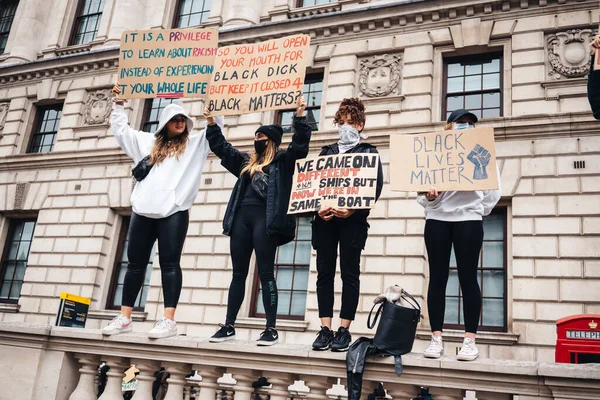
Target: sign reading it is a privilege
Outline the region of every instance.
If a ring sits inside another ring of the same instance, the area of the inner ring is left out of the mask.
[[[493,128],[476,128],[467,130],[445,131],[425,134],[403,135],[394,135],[390,136],[391,156],[391,189],[398,191],[428,191],[433,186],[439,191],[455,191],[490,190],[498,188],[494,135]]]
[[[213,70],[218,44],[218,29],[173,29],[171,30],[150,30],[126,31],[122,33],[119,60],[118,80],[122,88],[121,98],[149,98],[162,97],[166,98],[189,97],[205,97],[208,92],[208,87]]]
[[[375,206],[379,155],[366,153],[362,154],[343,154],[304,159],[296,161],[295,171],[289,205],[288,214],[296,214],[317,211],[323,207],[358,209],[369,209]]]
[[[209,90],[208,105],[211,115],[227,115],[251,113],[269,110],[287,109],[295,107],[298,97],[302,95],[305,75],[306,61],[308,56],[310,39],[309,35],[295,35],[258,43],[227,46],[218,49],[215,67]]]

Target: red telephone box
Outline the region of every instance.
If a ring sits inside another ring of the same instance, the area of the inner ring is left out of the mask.
[[[579,314],[563,318],[556,321],[557,327],[557,339],[555,351],[555,361],[562,363],[572,363],[576,364],[591,363],[600,363],[600,315],[584,314]]]

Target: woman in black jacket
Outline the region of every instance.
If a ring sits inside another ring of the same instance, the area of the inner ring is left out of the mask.
[[[595,59],[595,55],[598,48],[600,48],[600,35],[598,35],[590,45],[591,58],[590,71],[588,77],[588,99],[595,119],[600,120],[600,70],[596,71],[594,69]]]
[[[367,218],[370,212],[368,209],[339,209],[328,207],[319,211],[312,224],[313,246],[317,253],[317,292],[319,313],[321,328],[313,345],[313,349],[318,350],[347,351],[352,340],[349,330],[350,324],[354,320],[359,298],[360,280],[360,255],[365,246],[368,234]],[[364,103],[356,97],[343,100],[335,116],[335,122],[339,128],[339,139],[337,143],[323,147],[320,156],[344,153],[378,153],[374,146],[360,141],[366,119]],[[338,248],[338,244],[340,251],[340,267],[343,286],[340,316],[341,320],[340,326],[335,334],[331,331],[334,300],[334,281]],[[383,173],[380,161],[377,180],[376,199],[380,196],[383,185]]]
[[[223,166],[238,178],[231,195],[223,221],[224,234],[230,236],[230,250],[233,267],[233,276],[229,290],[226,321],[210,339],[211,342],[221,342],[235,338],[235,322],[244,297],[246,279],[253,250],[256,254],[264,307],[267,319],[265,329],[256,344],[268,347],[278,342],[278,334],[275,329],[278,297],[274,273],[274,263],[277,247],[293,240],[295,236],[296,221],[294,216],[288,216],[287,212],[296,160],[304,158],[308,155],[311,128],[307,123],[304,114],[306,102],[303,96],[298,102],[297,112],[293,122],[294,132],[291,143],[285,151],[279,149],[282,139],[283,131],[280,125],[263,125],[256,130],[254,141],[254,152],[250,154],[239,151],[226,141],[219,127],[206,109],[203,115],[207,118],[208,126],[206,135],[211,149],[220,160]]]

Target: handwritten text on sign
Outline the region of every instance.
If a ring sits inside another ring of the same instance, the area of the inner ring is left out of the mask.
[[[288,214],[293,214],[317,211],[322,207],[328,207],[358,209],[369,209],[374,207],[376,199],[376,190],[379,159],[379,154],[343,154],[339,155],[323,156],[311,159],[297,160],[289,206]]]
[[[297,35],[253,44],[236,45],[219,48],[210,86],[208,106],[212,115],[226,115],[250,113],[271,110],[294,108],[298,97],[302,95],[310,39],[309,35]]]
[[[118,80],[122,87],[122,98],[189,97],[204,97],[208,92],[208,85],[214,69],[214,61],[217,53],[218,39],[218,30],[214,29],[178,30],[166,30],[126,31],[122,34],[119,61]]]
[[[392,190],[405,191],[428,191],[432,186],[441,191],[489,190],[498,188],[494,136],[493,128],[479,128],[466,130],[435,132],[437,133],[409,135],[391,135],[391,182]]]

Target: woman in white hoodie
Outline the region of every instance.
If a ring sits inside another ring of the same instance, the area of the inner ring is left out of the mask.
[[[142,286],[154,243],[158,239],[159,255],[164,301],[164,317],[158,320],[148,334],[149,338],[162,338],[177,335],[177,329],[174,317],[182,286],[182,275],[180,260],[189,221],[189,210],[198,194],[203,167],[210,149],[203,130],[199,135],[190,135],[194,125],[192,120],[178,104],[169,104],[160,114],[158,129],[153,133],[138,131],[129,127],[127,116],[123,107],[124,101],[115,99],[111,120],[111,129],[119,145],[133,160],[135,164],[146,165],[147,176],[136,175],[137,182],[131,196],[132,214],[128,235],[128,246],[127,250],[128,264],[124,280],[121,314],[115,318],[101,331],[105,336],[132,331],[131,315],[135,301]],[[112,92],[116,96],[122,91],[116,83]],[[224,120],[221,116],[216,122],[222,127]]]
[[[432,333],[431,341],[423,356],[430,358],[440,358],[443,354],[442,331],[445,309],[445,297],[452,246],[455,252],[459,281],[463,298],[463,306],[465,325],[465,337],[460,351],[457,356],[458,360],[468,361],[476,359],[479,354],[475,341],[481,310],[481,293],[477,278],[477,270],[484,235],[482,217],[489,215],[501,196],[501,190],[448,192],[438,192],[434,187],[428,192],[419,194],[417,200],[425,209],[426,222],[424,235],[429,261],[430,276],[427,300]],[[452,112],[447,121],[446,130],[473,129],[478,120],[476,116],[466,110],[460,109]],[[500,186],[500,177],[498,172],[498,183]]]

